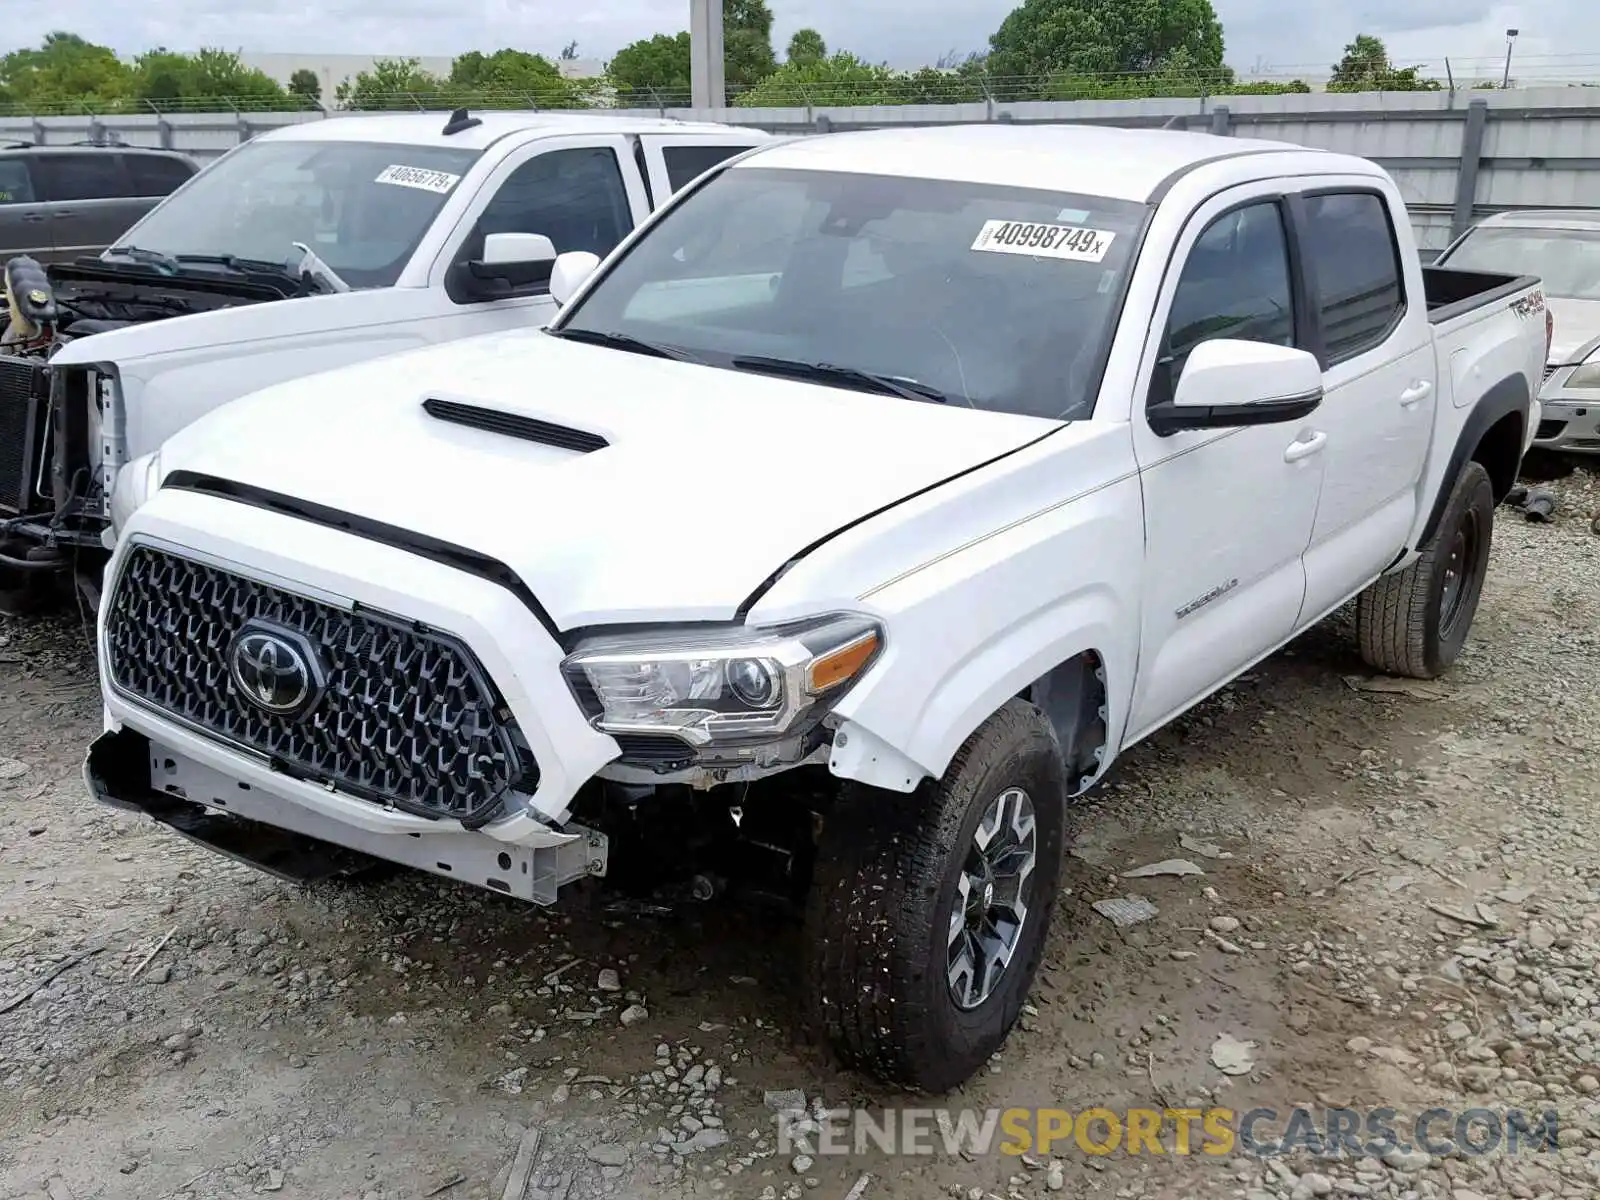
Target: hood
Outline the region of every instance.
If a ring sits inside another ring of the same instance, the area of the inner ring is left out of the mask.
[[[303,336],[350,322],[348,299],[365,293],[340,293],[281,299],[267,295],[212,292],[210,303],[226,306],[163,318],[77,338],[64,346],[51,358],[52,364],[65,366],[104,363],[128,363],[155,356],[179,354],[201,347],[213,347],[273,337]],[[270,322],[265,324],[256,304],[269,302],[275,307]],[[149,290],[176,293],[181,287],[163,287],[164,280],[149,280]],[[134,287],[125,290],[137,296],[140,280],[132,280]]]
[[[1553,338],[1548,361],[1557,364],[1581,361],[1600,337],[1600,300],[1587,300],[1546,295],[1546,303],[1553,320]]]
[[[162,450],[162,477],[182,469],[249,484],[438,538],[499,559],[520,575],[559,627],[653,620],[727,620],[771,574],[812,543],[875,511],[1007,453],[1059,427],[1056,421],[908,400],[661,359],[524,332],[461,340],[296,380],[241,398],[179,432]],[[427,399],[546,423],[589,435],[555,445],[440,419],[422,407]]]

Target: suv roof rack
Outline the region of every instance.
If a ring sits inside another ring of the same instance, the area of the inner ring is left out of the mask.
[[[442,136],[449,136],[483,124],[482,119],[470,116],[467,108],[463,107],[453,111],[442,131]]]

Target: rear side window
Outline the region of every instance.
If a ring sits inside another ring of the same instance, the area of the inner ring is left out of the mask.
[[[34,188],[25,161],[19,157],[0,158],[0,204],[21,204],[35,202]]]
[[[587,250],[603,257],[632,229],[631,211],[625,184],[614,152],[605,146],[552,150],[534,157],[514,170],[489,202],[478,223],[479,233],[519,232],[543,234],[550,239],[558,253]]]
[[[163,197],[188,180],[193,173],[189,165],[179,159],[156,155],[125,155],[124,159],[129,175],[133,195],[140,197]]]
[[[1386,204],[1378,194],[1367,192],[1314,194],[1305,198],[1305,248],[1315,282],[1314,299],[1320,315],[1329,365],[1347,360],[1382,344],[1406,307],[1398,251]]]
[[[56,201],[75,201],[126,197],[130,195],[129,186],[121,167],[120,156],[109,153],[41,154],[34,159],[33,167],[45,200]]]
[[[716,145],[694,146],[665,146],[662,151],[670,188],[675,192],[707,170],[733,156],[751,148],[743,145]]]

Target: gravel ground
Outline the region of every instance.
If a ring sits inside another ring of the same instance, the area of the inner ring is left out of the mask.
[[[1592,1197],[1600,1192],[1600,692],[1599,478],[1582,470],[1553,483],[1562,501],[1553,525],[1501,510],[1488,588],[1467,653],[1447,678],[1429,685],[1373,679],[1354,657],[1347,615],[1332,619],[1130,754],[1079,809],[1056,928],[1028,1015],[988,1072],[939,1105],[951,1107],[1371,1107],[1559,1111],[1559,1151],[1335,1158],[1086,1154],[1066,1142],[1051,1156],[780,1153],[775,1105],[891,1107],[908,1102],[837,1068],[799,1033],[796,929],[779,919],[713,905],[657,918],[530,908],[425,876],[299,890],[222,859],[86,799],[78,768],[100,718],[87,639],[78,616],[0,624],[0,1008],[0,1197],[234,1197],[266,1192],[311,1200],[494,1197],[529,1174],[527,1197],[725,1196],[737,1200],[1078,1197],[1410,1198]],[[1117,929],[1089,905],[1131,892],[1155,903],[1158,916]],[[1205,874],[1124,880],[1121,871],[1170,857],[1192,860]],[[1214,1065],[1243,1044],[1235,1074]]]

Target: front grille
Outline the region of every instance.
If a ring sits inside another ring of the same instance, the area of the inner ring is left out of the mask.
[[[39,451],[43,438],[48,391],[48,375],[43,360],[18,357],[0,357],[0,513],[14,514],[30,510],[35,493],[34,484]]]
[[[208,735],[269,756],[284,773],[327,783],[352,795],[430,817],[453,817],[475,826],[495,816],[508,789],[533,790],[538,772],[520,731],[472,652],[450,635],[363,609],[349,610],[147,546],[132,550],[115,584],[106,623],[107,672],[116,689]],[[246,626],[283,630],[321,661],[322,686],[296,715],[275,715],[245,697],[232,672],[234,642]]]

